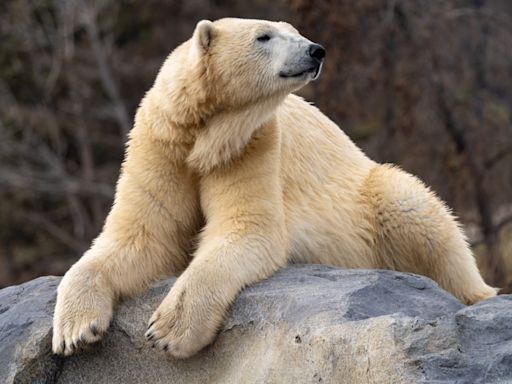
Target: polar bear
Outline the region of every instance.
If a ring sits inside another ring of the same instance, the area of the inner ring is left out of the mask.
[[[53,349],[55,353],[70,355],[84,345],[98,340],[110,325],[115,305],[120,299],[138,294],[159,279],[172,275],[180,275],[170,292],[150,318],[146,337],[156,347],[179,359],[189,357],[212,342],[231,303],[243,288],[269,276],[287,263],[323,263],[348,268],[383,268],[427,275],[464,302],[470,304],[495,295],[495,291],[483,281],[462,231],[447,207],[416,178],[391,165],[381,165],[369,159],[337,126],[316,108],[292,93],[319,76],[326,50],[302,36],[290,24],[256,20],[222,19],[214,22],[204,20],[198,23],[192,37],[171,53],[137,111],[113,205],[102,232],[84,255],[64,276],[59,286],[54,318]]]

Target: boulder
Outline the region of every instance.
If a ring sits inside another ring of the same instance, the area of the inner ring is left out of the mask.
[[[468,308],[427,278],[410,274],[376,270],[348,270],[316,265],[295,265],[283,269],[270,278],[244,290],[236,300],[216,341],[197,355],[187,360],[175,360],[153,349],[143,340],[147,321],[176,279],[170,279],[158,284],[143,295],[120,305],[105,339],[75,357],[61,358],[51,354],[51,327],[58,277],[42,277],[21,285],[0,290],[0,380],[4,383],[306,383],[512,383],[512,296],[500,296]]]

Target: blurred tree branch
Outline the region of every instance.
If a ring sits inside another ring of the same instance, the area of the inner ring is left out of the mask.
[[[98,10],[95,9],[83,0],[79,0],[79,12],[82,16],[82,21],[86,29],[93,53],[97,63],[102,86],[112,102],[114,109],[116,118],[120,128],[123,141],[126,138],[131,127],[131,125],[126,108],[122,101],[120,94],[108,64],[106,50],[102,41],[99,36],[98,27],[96,22]]]

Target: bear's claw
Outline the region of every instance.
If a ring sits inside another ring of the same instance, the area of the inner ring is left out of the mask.
[[[81,350],[87,345],[99,341],[107,329],[110,323],[112,314],[112,310],[104,311],[105,306],[99,305],[95,307],[92,306],[86,310],[78,309],[79,305],[71,302],[69,297],[63,307],[67,310],[57,309],[54,319],[52,349],[55,354],[68,356]]]
[[[181,282],[176,284],[151,317],[145,336],[148,341],[153,343],[153,347],[163,351],[176,358],[186,358],[193,355],[213,341],[219,325],[222,321],[222,315],[224,311],[213,309],[211,303],[199,297],[186,294],[195,290],[193,286],[181,276]],[[200,314],[207,313],[213,314],[206,318]]]

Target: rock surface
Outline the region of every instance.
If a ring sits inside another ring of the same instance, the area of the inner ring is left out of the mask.
[[[501,296],[467,308],[426,277],[387,271],[343,270],[325,266],[289,266],[271,278],[245,290],[237,299],[217,341],[193,358],[181,361],[170,359],[150,348],[143,336],[147,320],[173,283],[174,278],[160,283],[141,297],[127,301],[119,307],[112,325],[105,339],[85,353],[65,359],[53,356],[50,349],[52,313],[55,302],[55,291],[60,278],[45,277],[0,291],[0,383],[340,383],[512,383],[512,296]]]

